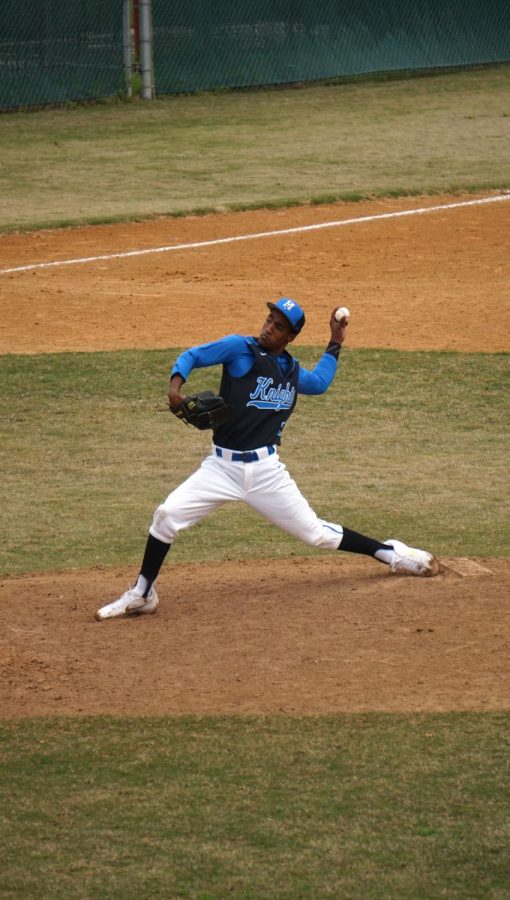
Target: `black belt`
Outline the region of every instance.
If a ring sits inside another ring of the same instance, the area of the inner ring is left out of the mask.
[[[257,450],[245,451],[234,451],[215,446],[215,452],[216,456],[235,462],[249,463],[257,461],[276,452],[274,446],[268,445],[257,452]],[[260,455],[262,449],[264,453]]]

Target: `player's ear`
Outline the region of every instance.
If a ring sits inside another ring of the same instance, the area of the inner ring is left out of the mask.
[[[294,331],[290,331],[288,337],[288,342],[293,342],[297,335]]]

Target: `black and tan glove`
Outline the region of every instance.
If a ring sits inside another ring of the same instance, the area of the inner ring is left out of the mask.
[[[170,407],[172,413],[186,423],[191,425],[200,430],[214,429],[228,420],[229,416],[229,409],[224,399],[209,389],[184,398],[182,402],[176,407]]]

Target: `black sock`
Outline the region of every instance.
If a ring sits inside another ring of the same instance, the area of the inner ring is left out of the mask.
[[[140,571],[140,575],[147,583],[147,587],[144,586],[144,596],[148,596],[152,586],[158,575],[171,544],[163,542],[149,534]]]
[[[338,549],[344,551],[372,556],[375,558],[376,552],[381,550],[388,551],[388,546],[376,540],[344,527],[343,530],[343,537],[340,545]]]

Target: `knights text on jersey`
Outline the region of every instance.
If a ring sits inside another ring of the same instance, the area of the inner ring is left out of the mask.
[[[214,444],[233,450],[250,450],[267,445],[280,444],[282,431],[296,404],[299,372],[299,363],[287,353],[289,364],[287,372],[283,374],[277,359],[261,349],[255,341],[250,347],[254,356],[254,366],[242,377],[233,377],[224,364],[220,389],[220,393],[229,405],[230,413],[230,420],[213,432]]]

